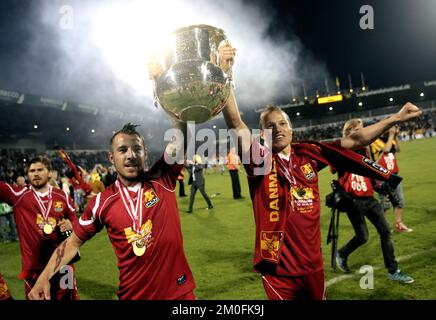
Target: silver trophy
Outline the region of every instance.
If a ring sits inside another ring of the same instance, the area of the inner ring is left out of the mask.
[[[154,91],[155,101],[172,117],[181,122],[194,121],[199,123],[207,121],[219,113],[224,107],[230,92],[230,79],[219,66],[218,47],[227,40],[223,30],[207,25],[194,25],[178,29],[173,32],[172,42],[165,51],[162,58],[163,66],[163,73],[154,80]]]

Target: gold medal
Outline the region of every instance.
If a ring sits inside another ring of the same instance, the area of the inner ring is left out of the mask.
[[[135,243],[136,247],[141,248],[145,246],[145,242],[143,238],[138,239]]]
[[[146,249],[145,242],[144,243],[143,239],[139,239],[142,240],[142,243],[138,243],[138,241],[135,241],[133,244],[133,251],[136,256],[141,256],[145,253]]]
[[[52,225],[48,224],[50,223],[45,223],[43,229],[44,233],[47,234],[47,235],[52,233],[53,232],[53,228]]]

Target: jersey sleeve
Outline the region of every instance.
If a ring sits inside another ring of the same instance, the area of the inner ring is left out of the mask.
[[[85,241],[89,240],[96,234],[102,230],[103,226],[102,222],[100,220],[100,201],[101,193],[91,199],[82,216],[73,223],[73,230],[80,240]]]
[[[2,181],[0,181],[0,201],[8,204],[12,206],[14,205],[19,196],[22,190],[22,188],[18,187],[12,186],[9,184]]]
[[[271,171],[272,165],[272,152],[267,148],[262,145],[255,139],[254,139],[248,152],[242,154],[242,158],[241,160],[244,165],[246,172],[249,177],[262,176],[266,175]]]
[[[67,204],[67,209],[65,214],[67,219],[69,219],[73,225],[78,219],[77,218],[77,217],[72,198],[65,192],[64,191]]]
[[[164,154],[153,166],[148,173],[149,177],[153,179],[155,178],[160,179],[167,188],[172,190],[176,188],[177,179],[181,172],[184,167],[184,164],[176,164],[178,163],[171,164],[165,160],[169,158],[165,152]]]

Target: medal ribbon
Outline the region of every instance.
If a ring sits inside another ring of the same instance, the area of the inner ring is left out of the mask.
[[[289,162],[288,162],[283,159],[277,154],[277,158],[279,163],[278,167],[281,172],[285,177],[288,181],[290,183],[291,187],[297,185],[295,177],[293,174],[292,163],[292,154],[289,155]]]
[[[49,202],[47,208],[44,204],[42,200],[36,191],[35,191],[32,186],[33,195],[39,206],[44,219],[44,223],[48,223],[48,216],[52,206],[52,187],[49,185],[48,184],[49,189],[48,196]]]
[[[136,205],[131,197],[127,188],[121,183],[117,179],[116,184],[118,188],[125,208],[129,216],[133,222],[133,228],[139,235],[141,231],[140,229],[142,224],[142,211],[141,198],[143,191],[142,184],[137,193]]]

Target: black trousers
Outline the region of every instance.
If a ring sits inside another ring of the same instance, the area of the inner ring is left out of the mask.
[[[200,192],[206,201],[208,206],[209,207],[213,206],[209,198],[205,191],[205,185],[204,183],[200,184],[198,184],[195,182],[194,181],[191,185],[191,189],[189,206],[189,210],[191,210],[192,212],[195,196],[197,190],[200,190]]]
[[[238,170],[229,170],[232,184],[233,196],[234,200],[235,199],[241,198],[241,189],[240,185],[239,178]]]
[[[369,198],[361,199],[353,199],[353,205],[347,213],[347,215],[355,231],[355,235],[348,243],[338,250],[339,255],[343,258],[346,258],[359,247],[368,241],[369,236],[368,229],[365,219],[365,215],[371,223],[375,226],[380,237],[381,245],[385,266],[391,274],[397,270],[398,264],[394,255],[394,249],[389,225],[385,218],[383,209],[379,201],[372,197]]]
[[[184,181],[182,180],[178,180],[179,184],[179,197],[184,197],[187,195],[185,194]]]

